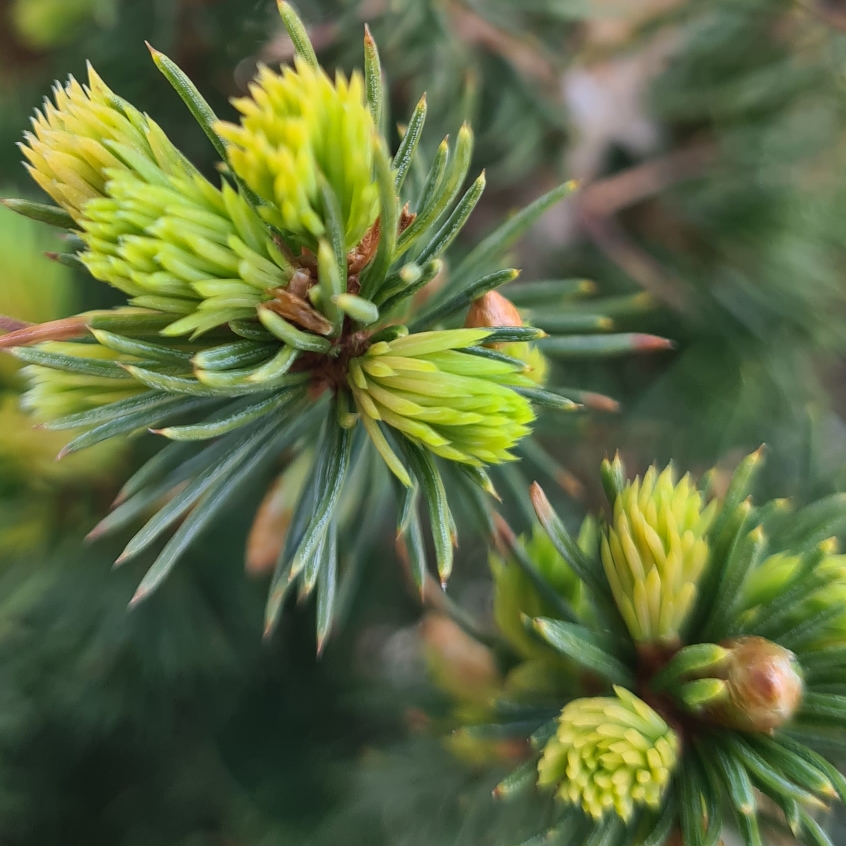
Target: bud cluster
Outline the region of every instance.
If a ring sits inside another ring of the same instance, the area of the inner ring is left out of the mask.
[[[381,420],[446,459],[478,466],[515,460],[509,450],[529,432],[528,425],[535,416],[527,401],[509,386],[532,387],[533,381],[522,374],[521,364],[469,354],[463,350],[484,340],[491,333],[485,329],[467,330],[425,332],[371,345],[366,354],[351,362],[349,381],[356,405],[369,431],[375,431],[376,422]],[[390,460],[389,466],[396,467],[398,461]]]
[[[625,689],[616,687],[616,698],[599,698],[579,699],[565,706],[559,718],[555,735],[546,745],[538,766],[539,786],[557,785],[557,796],[566,802],[581,804],[586,813],[598,821],[610,809],[627,822],[638,804],[657,809],[677,761],[679,751],[679,738],[653,709]]]
[[[487,469],[516,459],[515,447],[530,434],[536,406],[570,410],[580,402],[546,388],[546,360],[531,344],[547,334],[524,324],[519,311],[493,289],[515,280],[518,271],[502,267],[506,250],[541,213],[574,189],[562,185],[517,214],[451,271],[443,257],[468,220],[486,187],[484,173],[469,181],[474,135],[466,124],[427,163],[419,144],[426,118],[426,97],[420,99],[392,156],[382,132],[385,90],[376,44],[366,33],[364,71],[330,77],[321,69],[303,26],[286,2],[279,10],[298,53],[290,67],[260,69],[247,97],[234,100],[239,123],[220,122],[180,67],[151,47],[153,61],[177,91],[221,157],[219,186],[200,174],[152,119],[121,98],[90,67],[86,85],[71,78],[36,115],[22,147],[30,173],[57,206],[14,200],[6,203],[24,215],[71,231],[77,252],[62,259],[127,294],[128,305],[13,330],[0,343],[28,365],[25,405],[51,429],[75,431],[62,455],[144,430],[193,445],[189,452],[168,448],[128,484],[94,536],[128,526],[156,503],[162,504],[124,549],[120,562],[139,554],[169,529],[178,526],[142,582],[134,602],[152,593],[243,478],[280,456],[309,455],[302,489],[297,494],[274,564],[266,614],[267,632],[276,626],[287,592],[297,584],[302,597],[318,591],[318,638],[321,645],[331,626],[340,557],[338,535],[353,530],[363,511],[385,509],[385,501],[361,503],[347,476],[392,472],[408,491],[397,531],[414,539],[415,577],[422,586],[427,565],[415,502],[421,492],[428,508],[441,580],[448,578],[457,532],[442,474],[458,476],[487,511],[494,489]]]
[[[613,515],[602,541],[602,562],[616,601],[632,636],[637,642],[667,642],[676,639],[695,602],[698,582],[706,564],[709,552],[706,534],[715,512],[716,503],[705,506],[701,494],[686,475],[676,484],[673,467],[669,466],[659,474],[654,467],[615,494],[612,503]],[[603,471],[608,477],[620,471],[619,457],[615,466],[608,464]]]
[[[846,796],[846,779],[827,757],[826,743],[846,725],[846,696],[842,696],[846,642],[840,625],[846,610],[844,569],[829,533],[846,529],[846,499],[839,493],[794,512],[781,500],[756,507],[748,493],[763,454],[759,449],[741,462],[722,496],[709,495],[687,476],[676,482],[672,469],[650,468],[640,480],[628,481],[621,458],[603,464],[602,480],[614,510],[607,524],[588,516],[575,540],[536,484],[531,491],[532,503],[557,557],[533,539],[525,544],[501,521],[498,540],[508,553],[494,557],[496,622],[509,648],[519,657],[496,692],[484,724],[466,728],[471,737],[516,737],[526,725],[527,760],[496,787],[495,796],[507,800],[534,782],[550,804],[551,829],[537,834],[537,842],[659,844],[678,832],[685,843],[717,843],[729,821],[723,817],[724,799],[737,820],[743,846],[761,846],[761,828],[754,789],[774,799],[798,842],[810,846],[825,842],[811,812]],[[557,714],[548,710],[557,699]]]
[[[376,136],[371,114],[364,101],[364,80],[358,71],[348,80],[339,71],[333,81],[320,69],[297,57],[294,68],[286,68],[279,74],[262,66],[255,82],[250,85],[250,97],[232,101],[242,116],[241,124],[218,123],[217,132],[231,143],[228,157],[235,171],[265,203],[258,209],[269,224],[292,234],[313,250],[327,231],[327,216],[338,213],[347,251],[359,243],[378,214],[378,189],[373,176],[373,152]]]
[[[54,104],[46,99],[42,111],[37,111],[32,123],[33,131],[25,134],[26,143],[19,145],[28,161],[26,167],[33,179],[63,208],[76,220],[81,220],[88,201],[105,195],[109,170],[125,168],[130,161],[141,170],[152,169],[169,174],[186,172],[187,163],[170,143],[158,125],[113,93],[89,64],[88,69],[88,84],[84,86],[71,76],[65,87],[58,84],[53,88]]]

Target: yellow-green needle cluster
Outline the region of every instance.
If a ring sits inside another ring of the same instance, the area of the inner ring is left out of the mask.
[[[715,513],[716,503],[704,506],[704,498],[687,475],[676,484],[671,465],[659,474],[652,466],[643,477],[626,484],[612,502],[613,514],[602,539],[601,556],[606,575],[619,608],[634,640],[640,642],[667,642],[676,638],[696,599],[698,583],[708,560],[709,549],[706,533]],[[614,468],[606,462],[608,473]]]
[[[497,627],[517,653],[526,658],[550,656],[550,648],[525,628],[524,619],[554,615],[555,608],[553,602],[539,594],[531,578],[520,565],[513,555],[503,555],[492,551],[489,555],[489,564],[494,581],[493,612]],[[525,553],[539,573],[552,589],[555,595],[561,597],[573,607],[577,608],[583,605],[584,591],[582,583],[556,549],[549,537],[540,527],[536,526],[531,536],[522,543]]]
[[[510,666],[484,725],[462,726],[465,736],[525,738],[527,759],[495,788],[497,798],[516,800],[532,781],[549,790],[550,828],[525,842],[622,845],[679,842],[696,846],[718,843],[733,822],[743,846],[761,846],[765,811],[757,802],[758,791],[774,802],[799,844],[817,846],[831,843],[816,820],[816,812],[838,799],[846,801],[846,778],[831,760],[846,724],[846,639],[842,628],[846,607],[844,568],[832,536],[846,531],[846,496],[836,493],[795,511],[782,499],[756,506],[749,492],[764,453],[759,449],[742,460],[726,485],[719,484],[714,470],[707,485],[720,490],[710,505],[687,477],[676,483],[671,468],[630,481],[619,457],[602,465],[602,481],[614,509],[610,526],[598,527],[590,514],[574,539],[537,484],[529,494],[537,515],[562,563],[551,568],[547,550],[522,543],[501,523],[497,540],[512,553],[507,568],[497,561],[496,619],[505,641],[520,658]],[[542,717],[556,700],[560,717]]]
[[[846,636],[846,555],[835,553],[836,546],[833,539],[828,541],[822,553],[810,568],[801,556],[778,553],[770,556],[755,570],[751,573],[744,586],[740,607],[747,621],[765,621],[770,603],[778,597],[797,590],[810,573],[817,584],[794,604],[789,614],[789,621],[798,626],[802,620],[819,615],[826,617],[825,625],[814,644],[822,649],[831,642],[838,642]]]
[[[83,86],[71,76],[65,88],[58,84],[53,89],[55,104],[46,99],[42,111],[37,111],[32,123],[34,131],[25,135],[26,143],[19,146],[28,160],[27,169],[34,180],[63,208],[76,220],[80,220],[89,200],[104,195],[110,169],[124,169],[128,160],[140,168],[148,166],[168,172],[183,173],[188,165],[155,122],[113,93],[89,64],[87,85]]]
[[[226,184],[221,192],[197,173],[154,122],[117,97],[89,67],[89,83],[85,88],[72,78],[66,87],[54,90],[55,105],[48,102],[33,122],[34,130],[23,147],[32,176],[77,222],[87,249],[79,257],[94,277],[128,293],[134,305],[174,314],[174,322],[164,334],[200,333],[232,320],[255,317],[256,307],[289,281],[293,272],[263,223],[242,196]]]
[[[484,329],[460,330],[423,332],[372,345],[364,355],[351,361],[348,381],[358,410],[374,442],[384,450],[391,451],[378,427],[379,420],[441,457],[462,463],[479,466],[513,460],[514,456],[509,450],[529,432],[528,425],[535,417],[528,401],[510,386],[533,386],[519,365],[468,353],[463,350],[484,340],[491,333]],[[404,482],[409,482],[395,456],[387,455],[386,460]]]
[[[547,744],[538,766],[539,786],[557,786],[556,795],[565,802],[582,806],[585,812],[598,821],[609,811],[629,821],[637,805],[658,808],[678,758],[680,747],[678,736],[652,708],[624,688],[615,687],[616,698],[600,697],[575,700],[562,709],[555,735]]]
[[[535,349],[526,360],[521,346],[546,337],[546,331],[523,325],[517,310],[480,329],[456,329],[473,303],[516,278],[518,271],[503,267],[506,252],[541,214],[572,191],[572,184],[561,185],[510,219],[459,263],[445,256],[477,206],[485,187],[484,174],[470,178],[474,134],[466,124],[429,159],[420,144],[428,106],[423,96],[393,152],[382,132],[385,91],[376,43],[366,35],[364,72],[330,77],[320,68],[304,27],[284,1],[279,8],[298,55],[280,72],[261,67],[248,97],[236,100],[240,123],[222,123],[187,76],[166,55],[151,49],[154,63],[179,94],[221,158],[219,186],[201,175],[153,121],[113,93],[91,69],[85,87],[72,79],[38,115],[23,147],[31,174],[59,206],[14,199],[11,209],[69,231],[77,252],[63,259],[127,294],[129,304],[30,327],[10,320],[0,343],[30,367],[26,404],[49,428],[76,432],[63,455],[145,430],[191,445],[172,444],[135,478],[94,534],[117,531],[145,514],[149,519],[119,557],[123,562],[172,532],[138,589],[135,602],[154,591],[245,478],[271,463],[308,455],[307,479],[273,570],[265,621],[268,634],[277,623],[287,592],[296,583],[303,598],[317,591],[318,643],[328,636],[348,534],[367,513],[384,509],[385,465],[406,485],[399,524],[418,585],[426,584],[427,556],[415,504],[420,493],[429,513],[438,573],[444,583],[451,572],[457,532],[445,485],[472,496],[483,515],[495,490],[486,468],[516,459],[514,448],[530,431],[535,405],[571,411],[579,402],[544,386],[545,358]],[[358,488],[361,478],[376,480],[362,499]],[[151,517],[148,503],[165,503]]]
[[[263,66],[250,89],[251,97],[235,99],[234,104],[243,116],[240,125],[221,123],[215,127],[221,136],[231,142],[228,157],[233,168],[266,204],[259,209],[267,222],[296,236],[312,249],[327,230],[327,216],[338,213],[348,250],[357,245],[378,214],[378,190],[372,173],[375,128],[364,98],[364,81],[357,71],[348,81],[340,71],[333,82],[322,70],[297,57],[294,68],[285,68],[279,74]]]
[[[255,318],[258,305],[274,297],[275,289],[286,286],[293,271],[254,211],[228,184],[220,191],[197,173],[174,178],[151,168],[144,175],[131,170],[115,171],[106,188],[108,196],[89,201],[80,222],[84,232],[82,237],[88,249],[80,258],[93,276],[129,294],[134,305],[174,314],[174,321],[161,334],[175,336],[191,333],[197,335],[234,320]]]

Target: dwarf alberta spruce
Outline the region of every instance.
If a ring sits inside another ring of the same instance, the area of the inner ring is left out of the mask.
[[[476,316],[460,329],[464,313],[472,303],[508,302],[494,291],[519,275],[502,266],[504,253],[544,211],[572,191],[572,184],[561,185],[512,218],[450,269],[443,258],[485,190],[483,173],[466,187],[474,139],[467,125],[439,146],[427,174],[419,144],[426,117],[425,95],[415,110],[392,157],[381,133],[384,88],[376,44],[365,34],[365,72],[330,78],[320,69],[304,28],[285,2],[279,8],[298,53],[292,68],[261,69],[248,97],[235,101],[241,123],[220,122],[180,68],[153,49],[153,60],[183,99],[223,159],[223,182],[216,187],[188,162],[154,121],[112,92],[90,67],[87,86],[70,79],[38,113],[22,147],[29,172],[58,206],[11,200],[5,204],[24,215],[71,230],[76,253],[61,258],[126,293],[129,305],[19,329],[1,337],[0,344],[29,365],[30,388],[24,403],[51,429],[79,431],[62,451],[64,455],[113,437],[150,429],[172,442],[127,481],[111,512],[91,533],[94,538],[146,519],[118,559],[121,563],[142,553],[175,528],[138,588],[135,602],[152,592],[243,481],[276,461],[312,456],[286,532],[279,534],[266,617],[268,633],[279,619],[284,597],[297,585],[301,598],[317,590],[318,641],[322,644],[331,626],[343,568],[354,583],[365,541],[390,502],[389,473],[401,490],[399,523],[418,583],[422,585],[427,564],[417,506],[419,492],[427,505],[441,581],[450,575],[456,534],[443,475],[490,520],[486,496],[495,492],[489,472],[514,458],[536,415],[532,405],[566,409],[612,402],[591,393],[547,389],[545,353],[526,346],[548,334],[527,324],[512,305],[509,318]],[[554,356],[609,355],[667,347],[661,339],[640,335],[594,335],[609,330],[610,320],[584,308],[548,339]],[[527,319],[534,320],[532,306],[560,320],[591,287],[579,279],[526,286]],[[545,454],[536,446],[531,454],[543,464]]]
[[[782,499],[756,507],[747,493],[762,459],[760,449],[741,462],[722,498],[700,489],[687,475],[678,482],[672,466],[629,482],[619,457],[603,465],[602,477],[611,504],[608,519],[588,517],[577,540],[571,537],[536,484],[531,497],[548,542],[538,532],[525,544],[500,522],[500,552],[492,556],[496,624],[502,639],[490,657],[499,686],[471,711],[459,706],[453,746],[466,754],[492,740],[527,738],[528,759],[495,788],[495,796],[505,801],[535,787],[548,800],[551,826],[521,846],[561,843],[612,846],[715,846],[732,826],[746,846],[763,846],[779,831],[788,831],[804,845],[830,844],[821,816],[835,799],[846,800],[846,779],[830,760],[845,751],[840,735],[846,723],[846,570],[830,536],[846,528],[846,501],[839,493],[795,511]]]

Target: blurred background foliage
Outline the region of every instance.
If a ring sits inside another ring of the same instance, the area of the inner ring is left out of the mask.
[[[424,90],[431,104],[425,140],[431,148],[469,119],[478,133],[476,169],[487,168],[489,191],[471,221],[465,242],[566,176],[581,179],[582,190],[533,229],[518,252],[526,280],[582,278],[595,282],[616,329],[660,333],[676,342],[673,353],[586,363],[574,358],[560,363],[560,383],[603,391],[621,402],[621,410],[546,421],[540,434],[558,463],[548,465],[561,511],[575,521],[600,494],[592,486],[599,457],[621,447],[633,471],[672,458],[684,467],[705,468],[767,442],[770,454],[765,485],[770,493],[805,499],[843,486],[846,362],[846,5],[838,0],[300,0],[298,5],[326,67],[360,64],[362,25],[369,22],[387,70],[394,119],[403,122]],[[423,621],[419,602],[386,560],[394,556],[389,526],[373,538],[361,594],[348,610],[347,623],[320,662],[314,657],[308,608],[290,616],[271,645],[260,642],[262,587],[241,565],[250,514],[274,468],[200,546],[155,600],[129,614],[125,608],[140,570],[110,571],[111,550],[81,541],[115,493],[114,479],[153,448],[143,438],[53,462],[63,439],[30,427],[18,407],[18,369],[9,358],[0,363],[0,842],[14,844],[167,844],[352,843],[394,845],[514,843],[532,807],[494,811],[488,796],[498,774],[478,766],[496,759],[508,770],[508,750],[448,750],[435,737],[449,721],[447,698],[426,684],[427,668],[449,645],[447,666],[484,688],[486,670],[432,593]],[[177,145],[208,173],[214,152],[150,60],[144,39],[179,62],[222,117],[233,115],[227,99],[243,91],[259,62],[278,63],[293,55],[272,2],[252,0],[0,0],[0,183],[3,195],[33,195],[15,145],[54,78],[83,74],[88,59],[113,89],[156,117]],[[41,254],[63,250],[42,231],[0,209],[0,313],[38,321],[105,304],[105,288]],[[491,588],[484,545],[467,535],[450,597],[481,620],[491,621]],[[529,526],[519,500],[507,518],[520,531]]]

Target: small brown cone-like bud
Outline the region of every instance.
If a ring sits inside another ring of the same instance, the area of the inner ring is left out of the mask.
[[[791,719],[800,707],[804,686],[800,667],[794,653],[762,637],[745,637],[723,643],[731,651],[719,675],[726,680],[729,696],[707,712],[713,721],[722,725],[744,731],[765,732],[778,728]]]
[[[525,324],[519,311],[510,300],[495,291],[490,291],[472,302],[465,319],[465,327],[470,328],[503,327],[520,327]],[[483,345],[526,362],[528,374],[532,380],[542,387],[545,383],[548,371],[548,362],[540,350],[532,344],[520,343],[492,343]]]
[[[523,326],[522,318],[517,308],[505,297],[495,291],[490,291],[473,301],[468,311],[465,322],[465,328],[477,328],[511,326]]]

